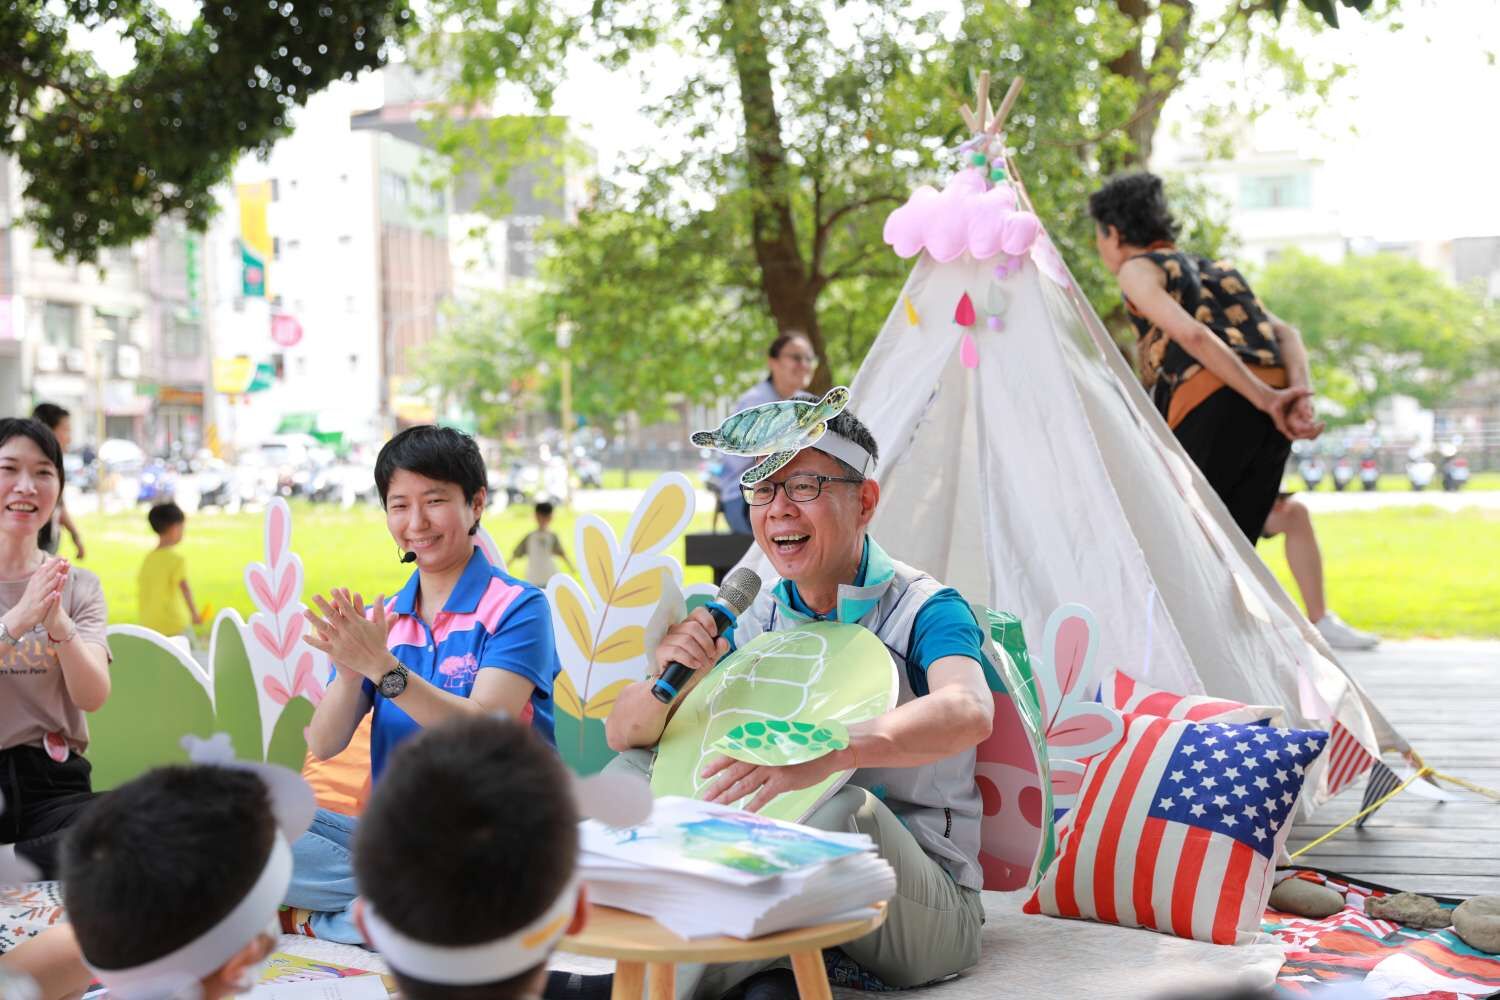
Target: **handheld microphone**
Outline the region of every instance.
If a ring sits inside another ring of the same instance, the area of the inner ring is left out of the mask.
[[[730,573],[723,582],[713,602],[707,605],[715,624],[714,638],[722,635],[726,628],[732,627],[737,619],[754,601],[763,583],[753,570],[742,567]],[[672,660],[653,685],[652,694],[661,703],[670,704],[692,677],[693,669]]]
[[[404,564],[414,563],[417,559],[417,554],[413,551],[406,551],[401,557],[400,561]]]

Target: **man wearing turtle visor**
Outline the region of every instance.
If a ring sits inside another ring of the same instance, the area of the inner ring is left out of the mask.
[[[842,948],[861,974],[893,987],[910,987],[944,978],[975,964],[979,959],[982,875],[978,860],[982,803],[975,782],[975,749],[990,733],[994,705],[982,667],[984,637],[963,597],[922,572],[891,559],[866,531],[881,498],[875,475],[878,447],[866,427],[846,410],[827,420],[827,431],[761,480],[744,486],[755,540],[781,578],[739,617],[730,640],[742,645],[761,632],[796,628],[806,621],[854,622],[877,634],[895,658],[901,691],[896,709],[849,728],[850,746],[805,763],[771,767],[717,757],[703,773],[712,779],[704,799],[759,809],[783,792],[807,788],[840,771],[853,770],[851,780],[803,822],[822,829],[868,834],[897,873],[897,890],[882,928]],[[662,705],[652,696],[650,679],[623,690],[606,723],[610,747],[623,752],[614,765],[646,768],[675,705]],[[718,637],[708,612],[700,609],[668,631],[655,653],[658,674],[673,660],[695,670],[687,691],[732,648],[731,641]],[[679,973],[679,994],[715,1000],[752,976],[775,995],[779,971],[765,971],[770,962],[708,967],[700,981]]]

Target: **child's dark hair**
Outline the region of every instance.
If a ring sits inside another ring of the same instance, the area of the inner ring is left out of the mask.
[[[44,402],[35,406],[31,415],[33,419],[43,424],[54,432],[62,421],[70,417],[70,411],[57,404]]]
[[[534,514],[538,516],[551,516],[554,512],[554,505],[549,502],[543,501],[535,504],[534,510]]]
[[[185,523],[186,517],[182,509],[174,503],[169,502],[153,506],[148,513],[148,522],[153,531],[159,536],[163,534],[172,526]]]
[[[578,854],[577,817],[569,773],[555,752],[523,722],[486,716],[457,720],[424,730],[397,749],[371,796],[355,836],[354,864],[359,890],[376,912],[397,931],[418,941],[449,946],[474,945],[504,938],[532,922],[551,906],[574,874]],[[416,980],[395,970],[402,995],[415,1000],[505,1000],[524,996],[536,968],[508,979],[474,986],[442,986]]]
[[[205,765],[160,767],[96,799],[66,835],[60,852],[65,905],[83,954],[91,965],[106,969],[132,968],[173,952],[220,922],[246,895],[261,876],[278,832],[264,782],[246,770]]]
[[[375,469],[375,479],[381,502],[385,505],[390,482],[397,470],[406,470],[436,481],[456,483],[462,490],[467,503],[488,485],[485,464],[474,438],[455,429],[433,425],[418,425],[400,432],[384,445],[378,454]]]
[[[1177,225],[1168,207],[1161,178],[1146,172],[1134,172],[1111,177],[1089,199],[1089,211],[1100,230],[1108,226],[1114,227],[1124,242],[1137,247],[1148,247],[1157,242],[1170,242],[1176,239]]]

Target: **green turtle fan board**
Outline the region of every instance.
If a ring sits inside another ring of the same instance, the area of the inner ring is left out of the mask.
[[[701,798],[713,780],[700,777],[705,765],[722,755],[757,764],[778,766],[805,763],[848,745],[848,727],[894,709],[899,693],[895,664],[884,644],[865,627],[831,622],[809,622],[787,630],[762,633],[727,657],[685,697],[662,735],[652,779],[653,794]],[[851,772],[844,770],[807,789],[783,793],[760,811],[775,819],[801,821],[846,782]]]
[[[782,400],[763,404],[740,411],[725,419],[716,430],[695,432],[690,439],[695,446],[714,448],[726,454],[749,457],[767,456],[742,474],[741,482],[748,486],[765,479],[786,465],[801,449],[811,446],[823,437],[829,420],[841,413],[849,402],[849,389],[836,386],[818,401]]]

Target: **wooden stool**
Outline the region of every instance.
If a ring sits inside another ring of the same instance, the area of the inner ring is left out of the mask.
[[[839,922],[786,931],[749,940],[727,937],[684,940],[647,916],[598,905],[591,907],[588,922],[580,934],[563,937],[558,949],[576,954],[617,960],[611,1000],[642,1000],[649,976],[649,1000],[673,1000],[675,993],[675,964],[681,962],[716,964],[790,957],[801,1000],[830,1000],[831,994],[821,950],[857,939],[880,927],[886,916],[886,904],[880,903],[875,914],[865,919]]]

